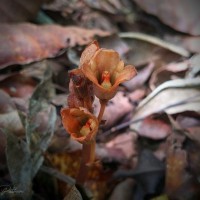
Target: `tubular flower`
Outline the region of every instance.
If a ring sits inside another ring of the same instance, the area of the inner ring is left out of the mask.
[[[108,100],[112,98],[113,98],[117,91],[119,84],[132,78],[137,74],[135,67],[131,65],[125,66],[124,67],[124,62],[120,59],[119,55],[116,51],[108,49],[99,48],[98,44],[95,40],[95,42],[91,43],[83,52],[81,56],[80,63],[80,67],[82,70],[84,74],[89,80],[93,82],[94,86],[94,92],[97,97],[101,100]]]
[[[97,118],[85,109],[83,108],[63,108],[61,111],[62,122],[64,127],[71,136],[74,139],[80,142],[81,143],[88,143],[92,141],[96,135],[98,128],[98,122]]]

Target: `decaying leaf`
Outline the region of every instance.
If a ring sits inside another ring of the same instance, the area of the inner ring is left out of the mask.
[[[173,133],[169,139],[168,138],[169,144],[166,163],[167,168],[166,171],[166,184],[165,186],[167,194],[172,195],[181,187],[186,180],[187,178],[186,170],[187,164],[187,153],[186,151],[182,149],[182,144],[184,140],[183,137]]]
[[[124,133],[117,136],[113,139],[105,144],[107,148],[112,148],[121,149],[123,152],[126,158],[129,159],[134,156],[137,155],[136,144],[137,139],[137,135],[132,132],[128,132],[130,133]]]
[[[150,117],[147,117],[143,120],[135,124],[134,125],[134,130],[136,130],[140,136],[150,138],[155,140],[158,139],[163,139],[167,137],[171,132],[171,128],[169,124],[168,124],[163,120],[159,118],[157,119],[152,116],[148,116]],[[132,127],[133,129],[133,126]]]
[[[174,79],[183,78],[185,77],[186,72],[189,68],[189,61],[187,60],[182,62],[176,63],[170,63],[170,64],[159,68],[154,71],[151,77],[150,82],[150,86],[152,90],[156,88],[159,85],[165,82],[166,81]]]
[[[2,81],[1,82],[0,88],[7,92],[10,96],[15,97],[20,97],[25,99],[30,97],[32,94],[34,90],[36,85],[36,81],[34,80],[30,77],[25,76],[17,73],[17,74],[12,75],[6,78]]]
[[[78,170],[80,166],[80,162],[79,161],[81,157],[81,153],[80,149],[75,151],[69,152],[64,151],[59,153],[53,154],[49,154],[49,158],[53,166],[61,172],[67,175],[72,177],[76,177]],[[102,169],[99,167],[92,167],[89,173],[88,178],[88,179],[85,186],[89,188],[91,190],[94,199],[104,199],[107,193],[108,187],[108,180],[109,180],[111,176],[111,172],[107,172]],[[63,185],[65,186],[59,188],[62,190],[60,191],[61,195],[66,196],[67,191],[66,190],[66,184]]]
[[[198,20],[200,17],[200,10],[198,9],[199,1],[197,0],[170,0],[172,1],[167,0],[163,0],[161,4],[159,0],[147,1],[149,0],[134,0],[139,6],[149,13],[155,15],[161,20],[168,25],[179,31],[192,34],[193,35],[199,35],[200,33],[200,23],[199,25]]]
[[[22,22],[30,20],[33,20],[36,16],[41,6],[45,1],[46,3],[52,0],[34,0],[36,1],[28,0],[1,0],[1,3],[0,12],[2,15],[1,19],[0,17],[0,22],[4,22],[2,23],[9,22]]]
[[[23,135],[24,131],[24,129],[18,113],[16,108],[9,95],[2,90],[0,90],[0,128],[5,129],[3,128],[8,129],[13,133],[17,135]]]
[[[118,170],[114,175],[115,178],[120,178],[131,177],[135,179],[137,184],[136,187],[134,194],[134,199],[137,199],[137,197],[141,197],[138,199],[149,199],[149,197],[152,197],[159,193],[163,184],[164,173],[165,167],[164,168],[164,163],[157,159],[150,150],[146,149],[144,149],[140,154],[136,168],[133,170]]]
[[[131,200],[133,196],[133,191],[135,183],[134,180],[133,180],[129,178],[130,179],[127,179],[117,185],[109,198],[109,200],[125,200],[123,199],[129,200],[129,199]]]
[[[122,118],[133,110],[133,106],[129,101],[128,97],[126,96],[124,96],[123,92],[118,92],[113,99],[109,101],[103,116],[103,119],[107,121],[106,122],[104,128],[108,128],[113,126],[118,120],[122,119]]]
[[[102,36],[110,35],[109,33],[104,31],[96,30],[89,30],[81,28],[70,26],[72,27],[64,27],[57,25],[49,25],[39,26],[27,23],[21,24],[0,24],[0,43],[2,44],[0,50],[0,68],[15,64],[24,64],[50,57],[56,56],[60,50],[68,47],[72,47],[76,45],[85,45],[92,41],[95,35]]]
[[[8,130],[6,131],[7,135],[7,156],[8,166],[13,183],[18,190],[22,192],[22,199],[30,199],[32,194],[31,182],[34,177],[42,164],[44,159],[43,157],[43,153],[47,148],[53,135],[54,128],[56,117],[56,112],[54,107],[49,106],[48,102],[49,100],[49,95],[52,90],[50,83],[51,77],[51,71],[48,69],[44,77],[44,79],[38,86],[34,92],[30,100],[28,116],[26,122],[26,141],[23,140],[16,137],[13,133]],[[38,132],[36,123],[34,123],[34,118],[41,112],[45,110],[46,109],[49,120],[48,124],[45,130],[41,133]]]
[[[70,190],[69,192],[64,199],[65,200],[82,200],[81,194],[80,193],[74,185]]]
[[[162,84],[151,93],[142,101],[140,103],[133,115],[133,120],[142,119],[151,114],[163,111],[167,112],[168,114],[172,114],[189,110],[199,111],[200,107],[199,105],[200,101],[200,78],[195,78],[193,79],[181,79],[168,81]],[[134,126],[133,124],[133,128],[134,130]]]

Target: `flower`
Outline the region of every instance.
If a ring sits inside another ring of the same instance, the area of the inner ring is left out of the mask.
[[[94,94],[101,100],[108,100],[112,98],[113,98],[117,91],[119,84],[132,78],[137,74],[135,67],[131,65],[125,66],[124,67],[124,62],[120,59],[119,55],[116,51],[108,49],[99,48],[98,43],[95,41],[89,45],[83,52],[81,56],[80,63],[80,67],[85,76],[91,81],[93,82],[94,86]]]
[[[89,143],[93,140],[97,133],[99,124],[97,118],[85,109],[83,108],[63,108],[61,111],[62,122],[64,127],[71,136],[74,139],[80,142],[81,143]]]

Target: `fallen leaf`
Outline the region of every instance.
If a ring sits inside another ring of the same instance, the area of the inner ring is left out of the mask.
[[[17,190],[21,191],[23,199],[30,199],[32,195],[32,180],[38,171],[42,164],[44,159],[43,154],[47,149],[53,135],[55,122],[56,118],[56,113],[55,108],[49,105],[48,103],[51,92],[52,94],[51,79],[51,72],[48,68],[44,76],[44,80],[38,85],[31,98],[30,98],[28,115],[25,122],[26,128],[26,141],[20,139],[12,133],[9,129],[5,129],[6,134],[7,138],[7,148],[6,150],[7,162],[11,178],[13,183],[17,189]],[[42,111],[46,111],[46,115],[48,116],[48,123],[42,131],[43,132],[38,132],[37,123],[34,123],[35,117]]]
[[[137,155],[136,144],[137,139],[137,135],[132,133],[133,132],[128,132],[130,133],[124,133],[117,136],[113,139],[110,141],[106,143],[106,147],[109,148],[114,148],[121,149],[123,151],[126,158],[129,159],[133,156]]]
[[[40,9],[41,6],[45,1],[46,3],[52,0],[37,0],[33,2],[32,0],[1,0],[0,14],[1,13],[2,13],[2,17],[0,18],[0,22],[6,23],[9,22],[22,22],[30,20],[33,20],[36,16]]]
[[[200,143],[200,116],[198,114],[192,115],[186,113],[184,114],[185,113],[181,114],[181,113],[177,116],[176,120],[181,127],[186,132],[184,132],[186,136],[187,136],[192,140],[196,141],[196,142]]]
[[[134,130],[137,131],[140,136],[150,138],[156,140],[157,138],[157,140],[166,138],[171,132],[171,128],[169,124],[168,124],[163,120],[159,118],[160,119],[153,118],[153,116],[148,116],[150,117],[147,117],[143,120],[133,125],[132,128],[134,127]]]
[[[3,129],[8,129],[14,134],[19,135],[23,135],[24,133],[24,129],[18,113],[16,108],[12,100],[8,94],[1,90],[0,91],[0,128]]]
[[[127,43],[121,39],[118,35],[114,34],[116,35],[112,35],[107,37],[100,38],[99,43],[102,48],[112,49],[118,52],[120,56],[120,57],[124,57],[124,56],[130,49]]]
[[[22,24],[1,24],[0,29],[0,43],[4,45],[0,49],[0,68],[15,64],[26,64],[31,62],[40,60],[45,58],[52,57],[56,56],[60,50],[68,47],[72,47],[76,45],[85,45],[92,41],[95,35],[102,36],[106,36],[110,34],[104,31],[96,30],[89,30],[81,28],[70,26],[72,27],[64,27],[57,25],[49,25],[39,26],[27,23]]]
[[[136,90],[130,93],[129,94],[128,96],[131,101],[131,102],[135,103],[133,102],[137,102],[143,99],[145,96],[147,92],[145,88],[139,88],[141,89],[136,89]]]
[[[135,190],[134,195],[134,199],[137,199],[137,197],[141,197],[139,199],[149,199],[149,197],[151,197],[155,196],[161,192],[162,188],[164,185],[163,181],[164,177],[164,172],[165,170],[164,163],[157,159],[150,150],[144,149],[140,154],[136,168],[133,170],[119,170],[114,173],[114,178],[124,178],[131,177],[135,179],[137,184]]]
[[[130,179],[127,179],[121,182],[116,186],[111,195],[109,198],[109,200],[122,200],[126,199],[127,200],[131,200],[133,196],[133,191],[135,183],[134,180],[133,180],[129,178]]]
[[[169,26],[179,31],[187,33],[194,35],[200,35],[200,23],[199,25],[198,20],[200,17],[200,10],[198,9],[199,1],[197,0],[170,0],[172,1],[167,0],[163,0],[162,3],[158,0],[149,1],[147,0],[134,0],[139,6],[147,12],[156,16],[162,21]]]
[[[69,193],[65,196],[64,200],[83,200],[80,193],[74,185],[70,190]]]
[[[200,72],[200,64],[199,66],[200,60],[200,54],[195,54],[197,55],[192,56],[189,61],[190,69],[190,70],[187,75],[187,78],[192,78],[197,77]]]
[[[143,100],[140,103],[134,112],[132,120],[144,119],[146,117],[154,113],[163,112],[165,111],[169,114],[179,113],[180,112],[192,110],[198,112],[200,107],[199,106],[200,96],[199,98],[200,92],[199,90],[200,86],[200,78],[196,78],[192,79],[186,79],[174,80],[168,81],[162,84],[158,87]],[[130,126],[134,129],[134,124]]]
[[[34,90],[37,83],[37,82],[30,77],[26,77],[26,76],[19,74],[16,74],[12,75],[2,81],[1,82],[0,89],[4,90],[6,92],[12,97],[20,97],[25,99],[30,98]]]
[[[77,26],[86,28],[91,29],[95,29],[95,28],[112,32],[116,31],[117,29],[116,25],[110,21],[110,18],[103,13],[103,14],[97,10],[91,9],[85,1],[79,1],[77,0],[68,2],[61,0],[56,0],[50,4],[44,5],[43,8],[48,11],[60,12],[63,17],[64,17],[67,22],[68,20],[72,21],[72,23],[77,25]]]
[[[104,11],[105,12],[107,12],[111,14],[120,14],[124,12],[124,13],[130,11],[130,5],[129,1],[125,0],[123,2],[119,0],[111,1],[113,0],[99,1],[101,0],[93,1],[89,0],[85,0],[86,3],[92,8]]]
[[[108,129],[108,128],[113,126],[116,122],[122,118],[130,112],[132,111],[133,107],[133,106],[130,102],[127,96],[125,96],[123,92],[118,92],[115,96],[114,98],[109,101],[104,113],[103,118],[106,122],[104,126],[104,128]]]
[[[54,154],[49,154],[48,156],[52,165],[58,170],[63,173],[73,178],[76,177],[80,166],[81,150],[75,150],[77,151],[70,152],[66,152],[66,151]],[[91,190],[93,198],[95,199],[99,199],[101,200],[105,198],[107,193],[108,187],[108,180],[109,180],[111,176],[111,172],[107,171],[107,172],[99,167],[95,167],[90,169],[88,176],[88,178],[85,185],[87,189],[87,187]],[[61,195],[66,196],[66,183],[61,192]]]
[[[185,172],[187,164],[187,153],[186,151],[179,148],[180,149],[176,149],[172,147],[169,148],[171,148],[168,153],[167,156],[167,161],[166,167],[167,165],[166,178],[166,183],[165,187],[167,192],[170,196],[178,190],[184,182],[185,180]]]
[[[187,60],[182,62],[176,63],[171,63],[165,66],[159,68],[154,71],[151,77],[150,82],[150,87],[152,90],[156,88],[159,85],[169,80],[176,79],[184,78],[187,70],[189,69],[189,61]]]

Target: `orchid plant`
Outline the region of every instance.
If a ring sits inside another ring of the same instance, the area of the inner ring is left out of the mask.
[[[68,97],[68,107],[61,110],[61,114],[63,126],[73,139],[83,144],[82,154],[82,158],[80,168],[76,179],[77,183],[83,185],[87,178],[88,172],[91,166],[95,164],[95,141],[96,135],[98,131],[107,102],[114,97],[117,91],[119,84],[132,78],[137,74],[135,67],[131,65],[124,66],[124,62],[120,59],[119,54],[115,51],[110,49],[106,49],[100,48],[97,41],[94,41],[86,47],[81,56],[80,61],[80,65],[78,69],[73,70],[69,73],[70,79],[69,89],[70,93]],[[93,115],[93,107],[92,107],[95,95],[99,99],[101,107],[98,116]]]

